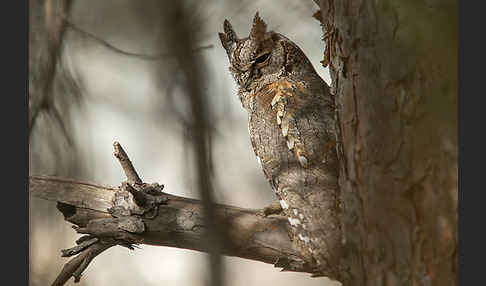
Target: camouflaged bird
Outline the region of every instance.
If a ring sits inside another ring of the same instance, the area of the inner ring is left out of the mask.
[[[303,257],[275,264],[291,271],[297,264],[317,264],[316,275],[334,276],[337,265],[328,265],[327,261],[337,261],[335,255],[339,255],[340,237],[334,234],[338,231],[326,232],[326,230],[340,228],[339,219],[335,216],[339,198],[337,191],[338,165],[335,145],[336,139],[334,101],[327,85],[318,75],[309,60],[297,45],[279,33],[267,30],[266,25],[257,12],[248,38],[238,38],[229,21],[224,20],[224,33],[219,33],[220,40],[227,53],[230,64],[230,72],[239,86],[238,96],[248,113],[248,127],[254,152],[279,200],[284,213],[292,226],[293,241],[302,251]]]

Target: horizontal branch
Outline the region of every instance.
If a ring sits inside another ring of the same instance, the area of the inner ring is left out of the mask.
[[[313,265],[300,255],[295,244],[290,240],[288,235],[290,226],[286,217],[277,215],[264,216],[263,210],[247,209],[224,205],[216,205],[217,222],[225,232],[223,236],[222,254],[229,256],[234,256],[273,264],[286,270],[312,273]],[[143,244],[174,247],[206,252],[208,248],[204,241],[207,230],[203,223],[203,208],[199,200],[180,197],[164,193],[168,199],[167,203],[159,205],[158,215],[153,218],[141,217],[145,226],[145,231],[135,234]],[[52,177],[36,176],[30,176],[29,181],[30,194],[39,198],[58,202],[58,208],[63,214],[66,220],[83,228],[91,221],[101,218],[112,218],[108,209],[113,207],[115,194],[118,188],[102,186]]]

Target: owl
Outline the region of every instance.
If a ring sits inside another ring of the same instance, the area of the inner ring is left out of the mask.
[[[318,265],[316,272],[330,277],[336,265],[328,265],[327,261],[334,261],[340,238],[337,231],[329,232],[340,227],[339,220],[335,215],[338,204],[338,164],[335,145],[336,140],[334,100],[326,83],[321,79],[304,53],[295,43],[279,33],[267,30],[267,26],[257,11],[248,37],[239,38],[228,20],[224,21],[224,32],[219,34],[222,45],[228,56],[231,73],[238,86],[238,97],[248,114],[248,127],[251,144],[264,173],[279,201],[283,212],[288,218],[292,231],[293,241],[302,250],[303,256],[281,266],[292,271],[292,263],[304,263]]]

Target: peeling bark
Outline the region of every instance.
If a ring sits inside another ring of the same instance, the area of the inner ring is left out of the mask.
[[[333,35],[326,38],[326,53],[333,83],[332,89],[338,108],[337,116],[340,132],[338,149],[341,163],[340,188],[344,210],[342,219],[343,233],[348,254],[343,259],[350,268],[351,277],[344,285],[457,285],[457,3],[453,1],[409,1],[397,3],[390,1],[329,1],[320,2],[320,14],[324,33]]]

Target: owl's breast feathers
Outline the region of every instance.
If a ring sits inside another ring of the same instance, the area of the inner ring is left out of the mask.
[[[319,81],[311,81],[306,83],[288,78],[282,78],[249,93],[248,105],[250,132],[255,153],[264,162],[276,161],[287,165],[296,161],[301,168],[307,168],[311,165],[315,166],[326,162],[327,159],[334,159],[330,151],[334,145],[333,118],[334,112],[325,84]],[[259,148],[255,145],[266,144],[274,144],[274,151],[269,148]],[[295,158],[286,156],[290,152]],[[267,140],[263,137],[275,137]],[[276,167],[274,162],[271,166]]]
[[[309,80],[301,81],[288,77],[284,77],[265,85],[247,94],[250,136],[252,145],[266,176],[280,200],[285,212],[288,217],[298,243],[319,261],[324,262],[331,251],[320,242],[325,233],[324,229],[338,228],[338,221],[331,218],[322,221],[318,218],[328,217],[326,211],[335,207],[338,171],[335,143],[334,109],[327,85],[320,79],[316,77]],[[333,240],[340,240],[336,236]]]

